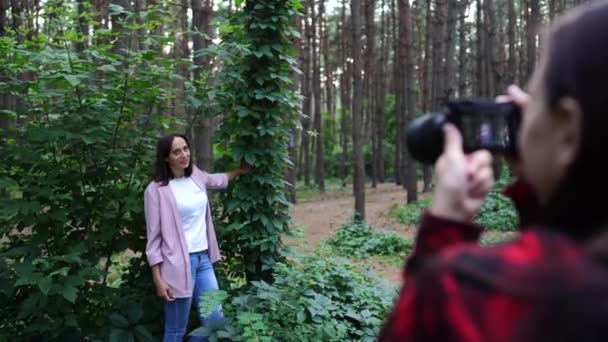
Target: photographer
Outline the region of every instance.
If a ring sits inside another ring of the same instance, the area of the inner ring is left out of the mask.
[[[472,219],[481,207],[493,182],[492,155],[484,150],[465,155],[461,135],[454,125],[444,125],[444,150],[436,165],[436,185],[432,206],[422,218],[415,249],[406,266],[406,283],[380,335],[382,341],[608,341],[608,263],[606,258],[608,229],[608,181],[603,161],[608,146],[605,137],[608,127],[608,97],[604,92],[608,77],[608,1],[599,1],[564,16],[552,28],[540,63],[529,84],[529,95],[514,86],[509,87],[507,97],[523,110],[523,121],[519,131],[517,168],[537,196],[539,209],[532,226],[524,224],[517,240],[490,247],[480,247],[476,243],[482,229],[472,223]]]

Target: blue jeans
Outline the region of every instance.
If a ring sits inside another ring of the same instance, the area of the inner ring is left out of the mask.
[[[204,325],[213,320],[224,318],[221,310],[221,306],[217,306],[212,314],[208,317],[204,317],[200,315],[200,297],[210,290],[217,290],[218,286],[213,267],[208,255],[207,251],[190,253],[190,259],[192,278],[194,283],[193,292],[193,297],[187,298],[177,298],[173,301],[165,303],[165,329],[163,342],[181,342],[185,336],[191,308],[193,302],[201,324]],[[203,341],[207,341],[207,338],[201,337],[191,337],[189,341],[194,342]]]

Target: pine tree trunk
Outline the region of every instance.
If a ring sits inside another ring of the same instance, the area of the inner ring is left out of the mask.
[[[506,83],[511,84],[515,83],[517,79],[517,62],[516,41],[515,32],[516,20],[517,20],[515,12],[515,0],[508,0],[508,11],[507,9],[508,23],[507,33],[508,47],[507,69],[506,76]]]
[[[402,109],[403,116],[404,128],[415,116],[415,106],[416,102],[415,95],[414,72],[414,58],[413,49],[410,11],[409,0],[399,0],[399,20],[400,44],[401,48],[399,50],[400,58],[405,66],[405,70],[401,73],[405,79],[405,88],[406,102]],[[403,161],[405,174],[404,183],[407,194],[407,204],[417,200],[417,191],[416,163],[409,155],[406,147],[406,137],[405,130],[402,130],[400,136],[403,153]]]
[[[84,4],[84,0],[76,0],[76,8],[78,15],[77,21],[76,25],[80,34],[82,34],[84,40],[81,42],[75,42],[74,47],[76,52],[81,52],[85,49],[86,45],[85,43],[88,36],[89,36],[88,32],[88,28],[85,21],[84,14],[86,13],[86,9]]]
[[[299,178],[303,176],[306,187],[310,185],[310,140],[311,118],[312,94],[310,88],[311,81],[310,76],[310,66],[311,46],[313,38],[308,18],[305,16],[304,21],[305,19],[305,46],[301,58],[302,71],[304,76],[302,86],[302,95],[304,99],[302,110],[302,127],[303,129],[301,143],[301,162],[298,164],[303,166],[299,171],[301,174]],[[310,6],[308,6],[308,13],[310,12]]]
[[[346,17],[346,3],[344,3],[342,8],[341,19],[341,28],[340,32],[341,40],[341,48],[340,50],[341,56],[340,60],[344,71],[340,76],[340,92],[341,104],[340,145],[342,151],[340,161],[340,172],[343,187],[346,187],[346,180],[349,174],[348,159],[348,140],[352,129],[348,118],[351,111],[351,88],[352,76],[351,63],[347,62],[349,57],[348,52],[352,50],[350,46],[349,26]]]
[[[330,52],[329,38],[330,34],[328,21],[326,15],[321,16],[323,29],[322,34],[323,54],[325,82],[325,95],[326,111],[328,115],[329,126],[327,127],[326,134],[335,135],[335,108],[333,78],[333,69],[330,57]]]
[[[474,88],[473,94],[476,94],[476,96],[484,96],[484,64],[485,58],[484,54],[485,52],[483,48],[484,47],[483,38],[483,28],[482,15],[483,11],[481,0],[477,0],[476,5],[476,70],[476,80],[474,84]]]
[[[212,170],[213,166],[213,151],[212,138],[214,129],[213,124],[213,118],[209,116],[209,113],[196,113],[192,130],[192,134],[194,137],[195,160],[198,167],[205,170]],[[192,31],[195,32],[191,35],[193,49],[194,53],[209,46],[210,40],[202,36],[206,33],[211,39],[213,32],[211,24],[213,9],[213,4],[211,0],[191,0],[192,12]],[[195,83],[200,82],[210,82],[201,78],[203,71],[210,71],[211,67],[211,63],[210,58],[203,56],[197,56],[192,59],[195,66],[193,73],[193,79]]]
[[[525,79],[528,79],[532,74],[536,63],[537,45],[537,35],[540,22],[540,7],[539,0],[529,0],[529,13],[528,20],[526,24],[526,70]]]
[[[361,5],[360,0],[351,0],[351,19],[353,71],[353,98],[352,119],[353,125],[352,129],[353,143],[354,186],[355,206],[355,217],[361,220],[365,220],[365,175],[363,155],[362,127],[363,111],[362,101],[363,97],[363,88],[361,60],[361,17],[360,13]]]
[[[8,0],[0,0],[0,37],[5,36],[5,29],[8,25],[6,11],[8,8]],[[10,121],[6,118],[0,114],[0,132],[4,135],[6,131],[10,128]],[[5,109],[12,109],[9,105],[9,94],[2,93],[0,96],[0,108]],[[0,82],[3,82],[7,79],[5,75],[0,74]]]
[[[374,63],[375,65],[375,24],[374,20],[375,10],[375,0],[365,0],[365,27],[366,31],[365,68],[366,100],[366,117],[369,122],[372,145],[371,161],[371,172],[370,177],[372,181],[372,187],[375,188],[377,184],[378,172],[377,168],[378,158],[376,154],[378,142],[377,131],[378,124],[377,119],[377,115],[375,115],[375,97],[373,80],[375,76]]]
[[[458,30],[459,34],[459,58],[458,76],[459,80],[458,85],[458,97],[466,97],[468,94],[467,90],[468,88],[468,69],[467,46],[468,46],[467,39],[467,27],[465,19],[466,19],[467,9],[469,2],[468,0],[461,0],[459,6],[459,26]]]
[[[455,51],[456,23],[457,23],[458,5],[457,1],[447,1],[447,16],[445,36],[445,59],[443,72],[445,76],[446,83],[443,87],[443,97],[446,99],[452,98],[456,90],[455,65],[455,61],[454,57]]]
[[[189,75],[186,64],[179,62],[187,58],[190,56],[186,33],[188,30],[188,24],[187,11],[189,7],[188,0],[180,0],[173,7],[177,14],[174,27],[175,33],[173,55],[176,61],[176,74],[181,76],[181,79],[175,79],[173,85],[176,90],[175,96],[172,107],[173,111],[173,116],[181,118],[187,118],[184,98],[185,96],[184,80],[189,79]]]
[[[144,39],[146,35],[146,31],[144,27],[137,30],[137,36],[133,39],[135,39],[134,45],[134,49],[139,50],[144,50],[148,48],[146,44]],[[134,0],[135,8],[135,12],[138,14],[138,17],[136,20],[137,24],[142,25],[144,24],[144,20],[139,15],[140,14],[146,11],[146,0]]]
[[[433,45],[433,77],[432,84],[433,98],[432,102],[434,108],[439,108],[443,106],[445,102],[445,86],[446,82],[445,63],[444,59],[446,55],[445,32],[446,32],[447,5],[447,0],[436,0],[435,5]]]
[[[400,103],[404,101],[404,88],[402,83],[403,79],[401,75],[402,68],[400,68],[399,49],[400,40],[399,39],[397,21],[397,8],[395,4],[395,0],[391,0],[391,27],[393,47],[392,45],[393,55],[392,86],[395,96],[395,120],[397,124],[396,131],[395,147],[394,166],[394,175],[396,185],[403,185],[403,173],[401,160],[402,156],[401,143],[401,138],[402,124],[401,117],[399,114],[399,110],[404,106]]]
[[[112,51],[117,54],[125,55],[126,51],[131,49],[129,37],[128,29],[124,27],[123,22],[126,18],[126,13],[115,15],[111,16],[112,29],[119,33],[118,37],[112,46]],[[131,10],[130,6],[130,2],[127,0],[110,0],[111,4],[121,7],[128,11]]]
[[[386,83],[386,64],[388,60],[388,52],[386,36],[386,23],[385,0],[382,0],[381,5],[380,40],[381,43],[379,59],[377,64],[378,68],[376,75],[376,100],[375,113],[377,117],[376,123],[377,141],[375,148],[375,158],[378,182],[382,183],[385,182],[385,163],[383,143],[385,136],[385,111]]]
[[[320,19],[324,13],[324,0],[319,0],[319,11],[318,15],[313,15],[312,25],[314,30],[313,41],[313,79],[314,101],[314,128],[316,132],[315,167],[315,181],[321,193],[325,191],[324,175],[323,132],[323,121],[321,109],[321,90],[320,67],[320,52],[317,46],[317,38],[321,35],[316,33],[320,30]]]

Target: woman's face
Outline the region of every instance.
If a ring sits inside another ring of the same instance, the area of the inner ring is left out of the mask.
[[[563,178],[566,174],[568,167],[574,162],[578,141],[580,113],[577,104],[573,105],[570,98],[561,99],[556,110],[551,110],[548,105],[543,81],[544,65],[544,60],[536,70],[529,84],[530,100],[523,110],[523,118],[520,130],[519,148],[522,164],[522,171],[526,180],[534,187],[541,205],[547,204]]]
[[[190,151],[188,146],[186,142],[183,138],[179,137],[175,137],[173,140],[170,153],[166,160],[172,170],[183,170],[187,168],[190,164]]]

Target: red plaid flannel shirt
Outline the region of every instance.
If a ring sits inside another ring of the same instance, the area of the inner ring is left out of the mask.
[[[551,289],[551,284],[573,283],[583,278],[583,265],[589,262],[577,244],[560,234],[534,227],[530,227],[522,231],[516,240],[498,245],[481,248],[477,243],[482,227],[443,220],[425,212],[422,219],[414,251],[405,268],[405,284],[394,308],[380,334],[379,341],[515,341],[535,302],[529,295]],[[517,183],[504,192],[514,200],[517,209],[521,210],[533,204],[534,197],[530,187]],[[523,290],[518,294],[517,288]]]

